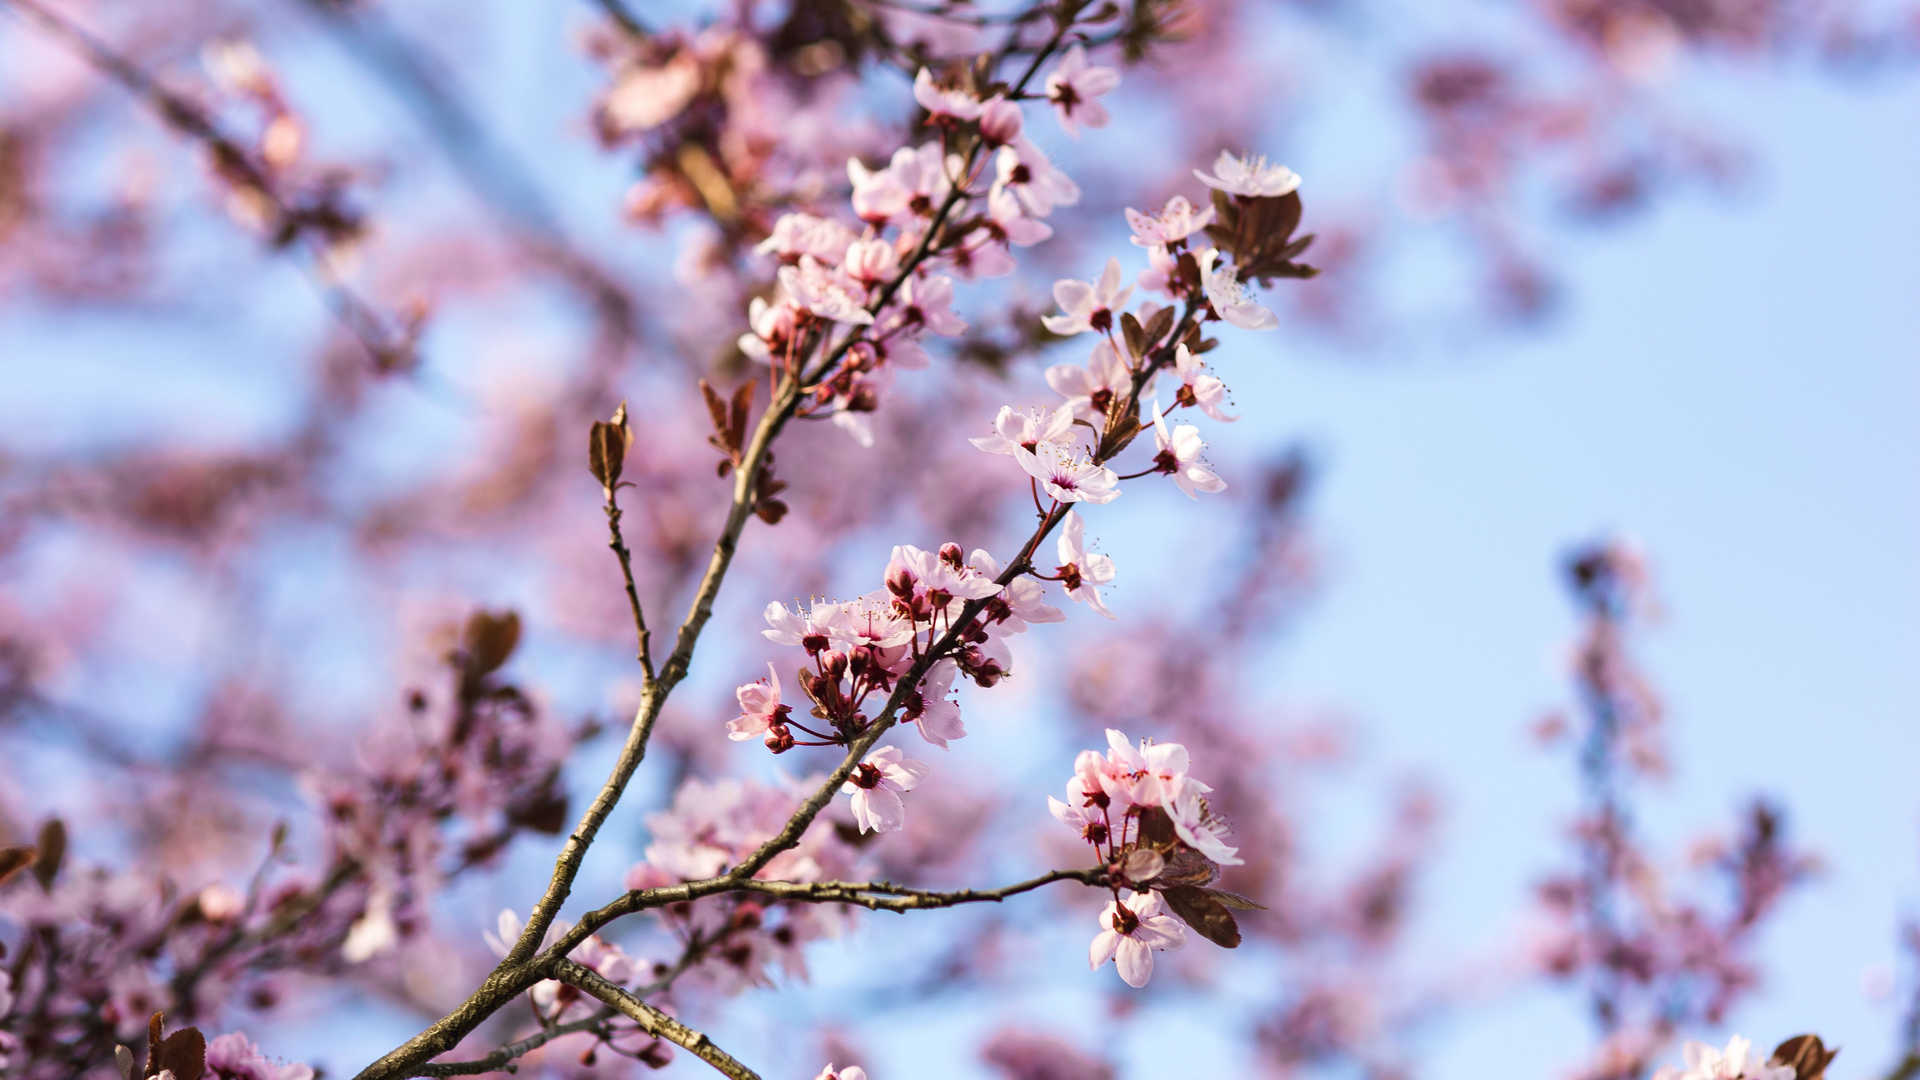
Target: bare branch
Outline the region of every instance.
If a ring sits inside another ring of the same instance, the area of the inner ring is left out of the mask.
[[[561,960],[552,965],[555,977],[591,995],[631,1019],[645,1032],[683,1047],[732,1080],[761,1080],[760,1076],[716,1045],[703,1033],[689,1027],[637,998],[592,970],[571,961]]]

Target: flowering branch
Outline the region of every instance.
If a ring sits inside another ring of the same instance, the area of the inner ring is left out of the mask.
[[[732,1080],[761,1080],[759,1075],[713,1043],[707,1035],[685,1025],[636,997],[591,969],[567,960],[561,960],[554,964],[554,975],[562,981],[587,993],[631,1019],[644,1032],[683,1047]]]

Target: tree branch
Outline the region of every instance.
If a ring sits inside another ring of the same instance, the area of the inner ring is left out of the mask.
[[[681,1023],[658,1009],[635,997],[590,969],[568,960],[559,960],[553,964],[553,976],[596,998],[634,1021],[642,1031],[680,1046],[707,1062],[731,1080],[761,1080],[760,1076],[716,1045],[704,1034]]]

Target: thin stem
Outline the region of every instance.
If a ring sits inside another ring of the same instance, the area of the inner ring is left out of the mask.
[[[588,1017],[544,1029],[479,1058],[452,1062],[423,1064],[412,1070],[412,1076],[438,1077],[474,1075],[497,1071],[514,1071],[513,1060],[556,1039],[572,1034],[596,1029],[620,1013],[608,1006]]]
[[[647,683],[652,683],[656,677],[651,655],[651,635],[647,626],[632,571],[631,552],[625,544],[620,525],[623,514],[617,504],[617,491],[613,486],[605,489],[605,508],[610,534],[609,546],[619,561],[637,637],[637,659],[641,666]]]

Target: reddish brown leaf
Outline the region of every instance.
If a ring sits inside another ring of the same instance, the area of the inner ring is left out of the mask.
[[[1235,948],[1241,943],[1241,937],[1235,920],[1225,904],[1204,889],[1184,886],[1166,890],[1162,894],[1169,906],[1179,918],[1203,937],[1224,948]]]
[[[1787,1039],[1776,1048],[1771,1057],[1771,1063],[1791,1066],[1795,1071],[1796,1080],[1824,1080],[1826,1066],[1837,1056],[1838,1050],[1827,1050],[1817,1036],[1805,1034]]]
[[[67,847],[67,832],[63,822],[57,818],[51,818],[42,826],[37,839],[38,856],[33,867],[34,875],[44,890],[50,890],[63,862]]]
[[[482,610],[471,614],[465,628],[465,646],[473,674],[483,676],[496,670],[505,664],[517,646],[522,631],[518,614],[511,610],[496,614]]]

